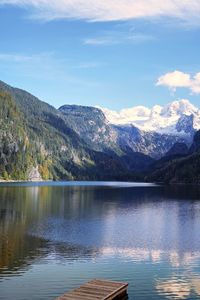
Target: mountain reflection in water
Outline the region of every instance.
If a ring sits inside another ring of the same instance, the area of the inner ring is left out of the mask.
[[[118,280],[124,280],[130,282],[129,299],[150,299],[199,299],[200,295],[200,191],[198,187],[190,188],[184,186],[174,187],[152,186],[138,186],[110,184],[101,186],[89,185],[76,185],[52,184],[38,186],[29,184],[0,186],[0,299],[11,299],[14,294],[16,299],[45,299],[53,299],[67,289],[72,288],[93,277],[103,277]],[[25,284],[31,281],[33,286],[28,289]],[[22,278],[24,287],[20,290]]]

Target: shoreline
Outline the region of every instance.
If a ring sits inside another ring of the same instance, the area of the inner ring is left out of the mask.
[[[157,186],[200,186],[200,183],[191,183],[177,182],[173,183],[155,182],[136,181],[132,181],[124,180],[126,181],[120,180],[8,180],[0,179],[0,186],[1,184],[12,183],[35,183],[56,183],[69,182],[73,183],[78,182],[100,182],[98,183],[104,182],[113,183],[111,182],[126,183],[138,183],[149,184],[153,184]]]
[[[8,180],[0,179],[0,183],[34,183],[34,182],[36,183],[39,182],[37,183],[42,182],[40,183],[45,182],[55,182],[52,180]]]

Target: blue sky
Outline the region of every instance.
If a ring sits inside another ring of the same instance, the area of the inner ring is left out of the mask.
[[[174,16],[168,11],[168,7],[164,7],[160,16],[159,1],[153,0],[154,7],[149,17],[148,1],[142,0],[143,5],[142,9],[133,6],[133,14],[126,6],[128,0],[121,0],[118,4],[116,0],[107,0],[111,7],[103,6],[104,0],[96,0],[97,7],[91,9],[91,0],[73,0],[80,6],[79,10],[67,0],[60,1],[61,7],[59,7],[59,1],[49,0],[13,1],[6,0],[0,2],[0,79],[10,84],[27,90],[47,102],[57,107],[66,104],[97,105],[116,110],[137,105],[151,106],[155,104],[162,105],[173,100],[181,98],[187,98],[194,104],[199,106],[200,90],[200,61],[199,57],[200,49],[200,22],[197,15],[200,11],[200,6],[197,1],[180,0],[180,3],[187,2],[186,12],[175,11]],[[134,5],[140,0],[130,0]],[[120,10],[119,3],[125,4]],[[166,0],[169,5],[172,0]],[[191,8],[193,4],[198,5]]]

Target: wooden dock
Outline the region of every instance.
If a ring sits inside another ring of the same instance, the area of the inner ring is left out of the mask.
[[[126,283],[110,281],[104,280],[97,279],[90,281],[84,285],[65,294],[57,298],[56,300],[123,300],[128,299],[127,291],[128,285],[128,283]]]

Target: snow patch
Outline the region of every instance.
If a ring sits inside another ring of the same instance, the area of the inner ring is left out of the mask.
[[[193,116],[193,127],[196,131],[200,129],[200,110],[192,104],[186,98],[181,100],[175,101],[164,106],[155,105],[150,109],[146,107],[142,106],[138,106],[121,110],[119,112],[99,107],[103,112],[107,118],[108,122],[114,125],[133,125],[141,130],[149,132],[156,132],[164,134],[168,134],[183,135],[185,134],[184,130],[178,132],[176,126],[180,118],[184,116]]]

